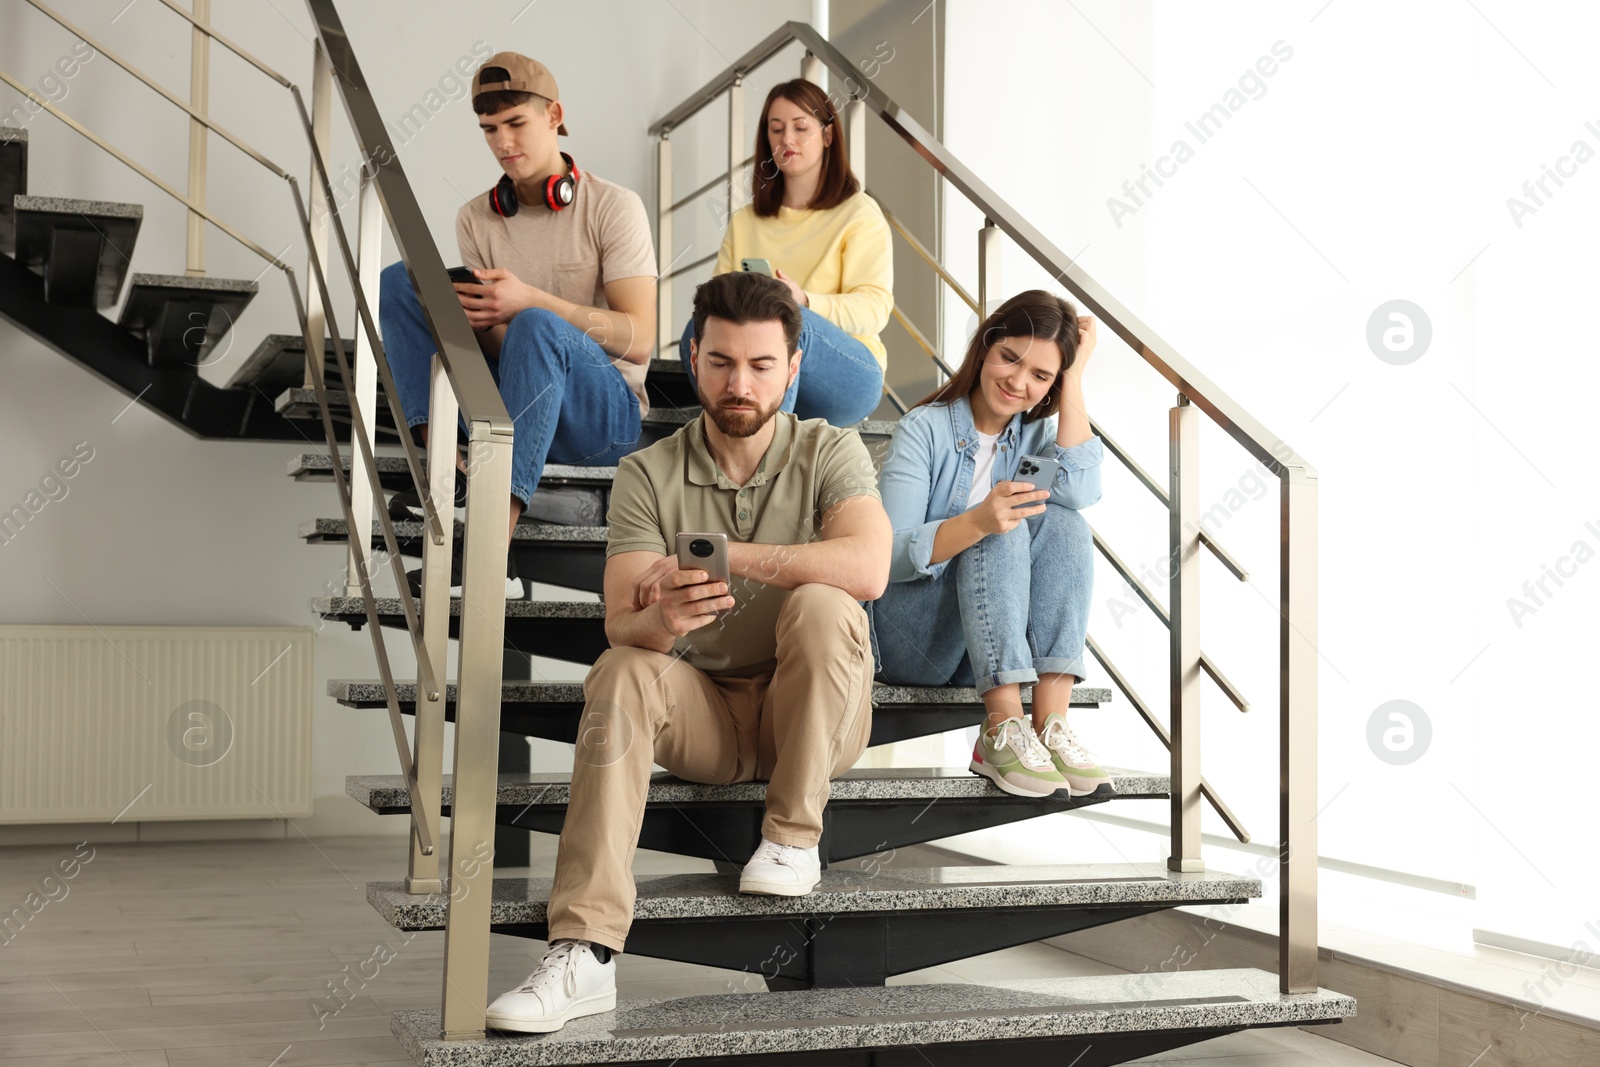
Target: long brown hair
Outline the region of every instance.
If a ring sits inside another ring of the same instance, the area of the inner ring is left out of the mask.
[[[1080,334],[1076,309],[1067,300],[1042,290],[1030,290],[1018,294],[1007,300],[982,322],[969,341],[963,361],[950,380],[916,405],[947,404],[970,394],[976,386],[982,365],[991,348],[1007,338],[1023,337],[1056,342],[1063,355],[1063,364],[1043,398],[1036,406],[1023,414],[1023,422],[1027,423],[1056,414],[1060,409],[1064,372],[1073,365]]]
[[[757,216],[774,217],[778,215],[784,195],[784,177],[774,159],[767,127],[771,107],[780,98],[813,115],[820,129],[833,128],[833,143],[823,148],[822,173],[816,194],[807,206],[811,209],[829,209],[837,206],[860,190],[860,184],[849,167],[843,121],[826,93],[814,83],[804,79],[795,79],[774,86],[764,102],[756,133],[752,185],[752,205]]]

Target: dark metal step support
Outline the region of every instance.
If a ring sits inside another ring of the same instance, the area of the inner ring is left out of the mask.
[[[57,227],[50,234],[50,251],[44,266],[44,294],[47,302],[65,307],[95,308],[97,270],[104,242],[100,234],[92,229]]]
[[[628,953],[745,972],[750,991],[883,986],[889,977],[1177,907],[1182,901],[1085,907],[975,908],[857,914],[797,914],[757,917],[725,916],[635,923],[628,935]],[[495,924],[496,933],[540,940],[548,938],[547,923]],[[872,876],[863,870],[863,884]]]
[[[531,857],[531,832],[516,826],[498,824],[495,829],[494,842],[494,867],[528,867]],[[502,731],[498,753],[498,772],[503,773],[528,773],[531,768],[531,757],[526,735]],[[531,655],[508,649],[503,652],[502,677],[504,681],[532,681]]]

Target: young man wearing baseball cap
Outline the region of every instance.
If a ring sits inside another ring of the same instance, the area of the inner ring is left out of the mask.
[[[554,76],[543,64],[515,52],[492,55],[473,77],[472,98],[481,131],[503,174],[496,187],[469,200],[458,212],[456,230],[461,259],[478,281],[454,285],[514,422],[511,529],[523,513],[547,462],[608,466],[635,448],[648,403],[643,382],[655,344],[656,267],[648,219],[637,193],[586,172],[560,147],[565,115]],[[431,362],[435,347],[403,262],[382,271],[380,319],[387,356],[408,426],[417,428],[426,444]],[[523,598],[526,589],[508,563],[507,596]]]

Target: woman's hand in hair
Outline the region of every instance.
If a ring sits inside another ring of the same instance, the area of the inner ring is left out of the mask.
[[[774,277],[785,284],[790,290],[793,297],[798,305],[803,308],[810,305],[806,294],[793,279],[786,275],[781,269],[774,268]]]
[[[1097,343],[1097,323],[1093,316],[1078,316],[1078,323],[1080,334],[1072,365],[1065,373],[1074,374],[1081,374],[1094,351]]]
[[[985,536],[1007,533],[1028,518],[1043,513],[1045,509],[1044,501],[1050,496],[1049,490],[1035,490],[1031,483],[1019,481],[1004,481],[995,485],[985,499],[968,512]]]

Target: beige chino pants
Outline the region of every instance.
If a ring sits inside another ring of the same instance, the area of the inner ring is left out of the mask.
[[[810,848],[818,843],[831,779],[851,767],[865,749],[870,734],[872,662],[865,612],[848,594],[832,586],[810,584],[791,591],[779,615],[776,633],[776,669],[771,675],[743,678],[709,675],[672,656],[637,648],[611,648],[598,659],[584,682],[586,704],[577,739],[573,775],[548,912],[549,937],[588,940],[621,951],[633,918],[635,887],[631,869],[654,762],[689,781],[722,785],[759,779],[769,781],[762,834],[774,842]]]

